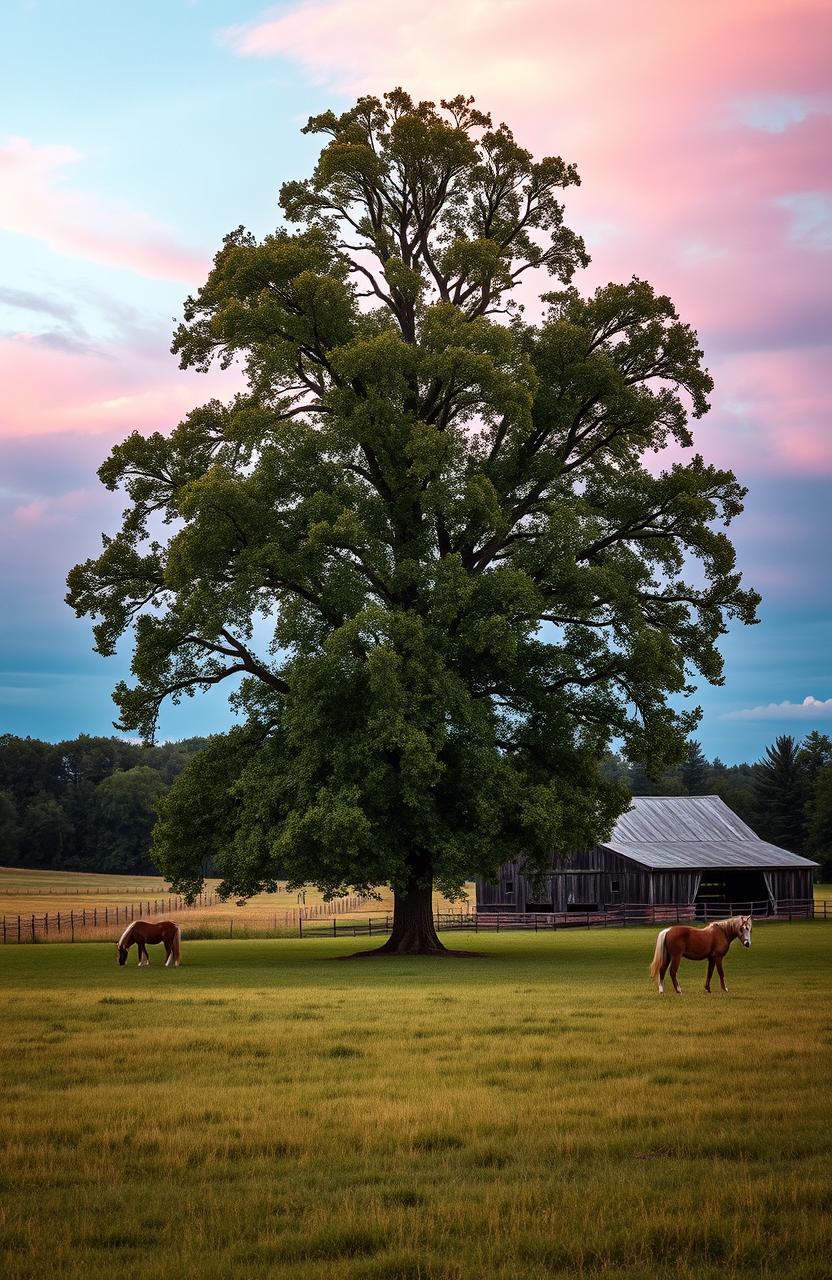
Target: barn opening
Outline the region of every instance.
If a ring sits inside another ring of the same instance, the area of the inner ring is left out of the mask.
[[[695,901],[699,905],[728,910],[733,906],[737,910],[750,907],[752,903],[769,902],[770,896],[763,873],[756,869],[738,868],[736,869],[714,869],[703,873]]]

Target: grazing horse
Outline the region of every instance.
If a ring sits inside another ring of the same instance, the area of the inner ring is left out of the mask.
[[[752,916],[740,916],[714,922],[702,928],[678,925],[666,928],[659,933],[650,970],[651,977],[656,978],[659,994],[665,993],[663,983],[666,970],[670,966],[670,975],[676,994],[682,994],[676,975],[682,958],[708,961],[708,970],[704,990],[709,993],[714,966],[718,972],[722,991],[727,993],[722,962],[734,939],[738,938],[746,949],[751,946]]]
[[[139,966],[149,966],[149,959],[146,944],[164,943],[166,954],[165,967],[173,965],[178,967],[180,963],[180,949],[181,931],[178,925],[170,921],[163,921],[155,923],[139,920],[130,924],[121,936],[117,944],[117,954],[119,966],[125,966],[129,948],[135,943],[138,949]]]

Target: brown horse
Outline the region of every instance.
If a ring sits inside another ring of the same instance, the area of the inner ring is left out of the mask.
[[[130,924],[121,936],[117,944],[118,964],[123,967],[126,963],[129,949],[135,942],[138,948],[139,966],[146,966],[150,964],[146,944],[164,943],[166,954],[165,967],[173,965],[178,967],[180,963],[180,949],[181,931],[178,925],[170,921],[162,921],[154,923],[138,920]]]
[[[697,928],[679,925],[666,928],[659,933],[650,970],[651,976],[656,979],[659,993],[664,994],[663,982],[666,970],[670,966],[670,975],[676,994],[682,994],[676,975],[682,958],[708,961],[708,970],[704,990],[709,993],[714,966],[718,972],[722,991],[727,993],[722,962],[734,939],[738,938],[744,947],[751,947],[752,916],[740,916],[714,922],[704,928]]]

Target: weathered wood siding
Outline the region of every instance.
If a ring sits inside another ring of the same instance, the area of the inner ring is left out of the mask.
[[[626,904],[642,905],[689,904],[694,902],[702,878],[700,873],[688,870],[652,870],[640,867],[626,858],[602,847],[577,851],[567,863],[555,863],[542,884],[528,878],[517,861],[502,866],[499,882],[495,885],[478,879],[476,886],[478,906],[484,909],[523,912],[535,908],[565,912],[572,908]],[[813,890],[812,870],[787,869],[768,872],[775,901],[811,899]]]

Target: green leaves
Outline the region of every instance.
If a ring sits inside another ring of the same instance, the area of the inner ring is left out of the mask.
[[[691,421],[706,412],[712,384],[694,333],[644,280],[606,286],[587,299],[568,283],[587,258],[582,242],[565,224],[559,193],[579,180],[573,166],[554,156],[538,161],[467,98],[417,103],[401,89],[310,120],[308,130],[328,138],[312,178],[281,188],[287,227],[259,242],[241,227],[226,238],[205,285],[187,305],[172,347],[185,367],[242,361],[247,393],[197,408],[168,436],[134,434],[116,448],[99,473],[128,503],[121,531],[69,576],[69,603],[94,619],[97,647],[109,654],[127,631],[134,640],[133,682],[116,690],[122,726],[151,737],[161,703],[227,683],[243,724],[195,759],[164,801],[155,855],[183,889],[192,891],[207,853],[224,869],[228,892],[244,896],[281,875],[328,891],[436,879],[447,891],[517,855],[542,868],[553,854],[603,837],[627,800],[623,790],[603,778],[598,763],[614,738],[632,758],[659,768],[683,756],[699,712],[677,709],[699,678],[722,680],[718,639],[730,618],[753,622],[758,596],[742,587],[725,527],[741,512],[744,492],[734,476],[697,457],[660,469],[653,455],[691,447]],[[542,324],[525,324],[512,293],[526,271],[539,268],[556,282]]]

